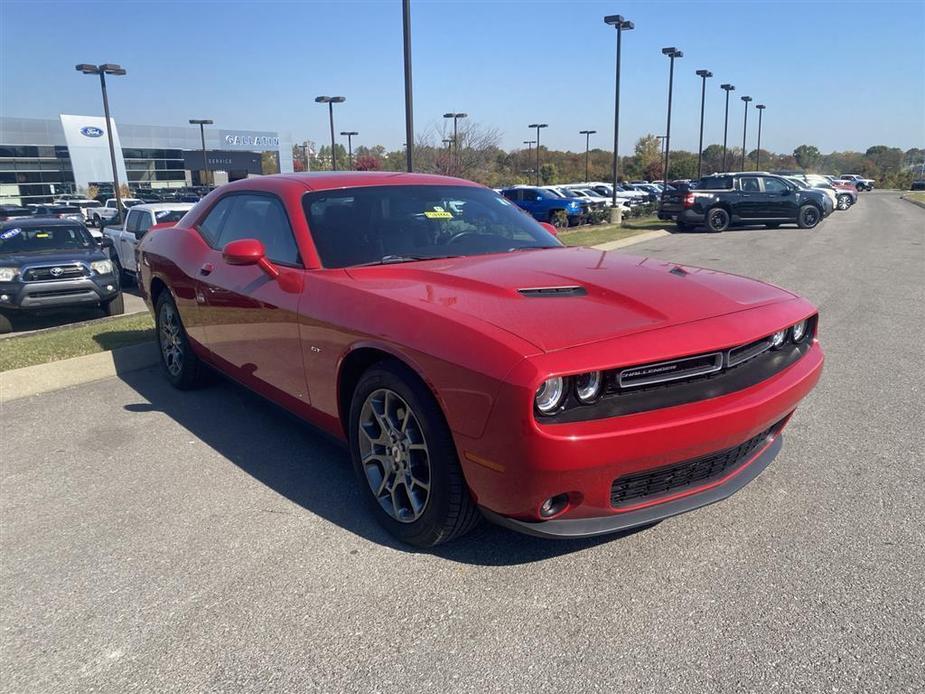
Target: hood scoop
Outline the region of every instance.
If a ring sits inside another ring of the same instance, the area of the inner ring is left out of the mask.
[[[584,287],[576,285],[558,286],[545,287],[521,288],[516,291],[525,297],[536,298],[569,297],[580,296],[584,296],[588,293]]]

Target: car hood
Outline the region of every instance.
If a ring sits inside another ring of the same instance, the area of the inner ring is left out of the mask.
[[[758,281],[703,268],[683,266],[661,260],[582,248],[559,248],[348,269],[349,274],[366,290],[409,304],[429,303],[446,312],[461,312],[514,334],[547,352],[740,311],[796,298],[792,293]]]
[[[93,248],[89,249],[52,249],[34,252],[16,253],[0,253],[0,266],[9,267],[20,267],[24,265],[40,265],[68,264],[78,262],[89,263],[95,261],[107,259],[100,249]]]

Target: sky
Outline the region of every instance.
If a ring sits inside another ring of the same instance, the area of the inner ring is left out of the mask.
[[[671,149],[697,150],[701,80],[694,71],[708,68],[704,145],[722,142],[724,97],[721,82],[737,86],[730,103],[730,144],[742,143],[743,94],[755,98],[749,116],[749,150],[755,146],[756,103],[765,103],[761,147],[785,153],[806,142],[824,151],[863,150],[874,144],[925,148],[925,0],[893,2],[758,0],[703,1],[411,1],[415,130],[436,132],[446,111],[465,111],[475,124],[500,130],[502,147],[512,149],[533,136],[528,123],[547,122],[542,143],[556,149],[583,150],[582,129],[595,129],[591,147],[612,148],[616,30],[603,24],[603,15],[621,13],[637,27],[623,34],[620,151],[629,154],[640,135],[665,131],[669,65],[660,48],[674,45],[685,54],[675,62]],[[329,138],[326,107],[313,102],[316,95],[344,95],[347,102],[335,106],[335,129],[359,131],[354,143],[400,149],[404,140],[401,0],[323,2],[319,1],[135,0],[48,2],[41,0],[0,0],[0,116],[54,118],[60,113],[100,115],[100,92],[94,80],[73,70],[76,63],[120,63],[129,75],[110,79],[110,104],[117,123],[185,125],[189,118],[212,118],[217,128],[271,130],[324,144]]]

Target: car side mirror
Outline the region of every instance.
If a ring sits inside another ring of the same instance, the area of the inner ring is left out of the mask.
[[[272,279],[278,278],[280,274],[279,270],[266,258],[264,245],[258,239],[246,238],[227,243],[222,252],[223,259],[227,264],[239,266],[257,265]]]
[[[104,236],[97,240],[101,248],[112,249],[114,248],[114,242],[110,237]]]
[[[553,224],[546,222],[540,222],[540,225],[547,231],[551,234],[556,237],[558,236],[558,230]]]
[[[793,191],[792,189],[788,188],[784,189],[784,190],[782,194],[786,196],[786,195],[790,195]]]

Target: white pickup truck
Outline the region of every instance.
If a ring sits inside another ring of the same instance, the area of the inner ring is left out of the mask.
[[[117,213],[117,202],[115,198],[106,199],[105,205],[99,207],[91,208],[88,220],[92,226],[100,226],[102,223],[115,217]],[[124,211],[136,205],[143,204],[143,200],[132,198],[123,198],[122,201]]]
[[[108,226],[103,222],[102,230],[106,245],[110,247],[110,256],[123,283],[136,279],[137,269],[135,251],[138,243],[153,225],[177,222],[193,207],[193,203],[177,203],[162,203],[138,204],[131,206],[126,215],[125,224],[121,226],[114,225]]]

